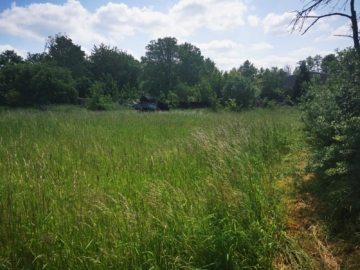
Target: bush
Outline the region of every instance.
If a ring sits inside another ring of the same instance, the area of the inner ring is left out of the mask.
[[[307,93],[303,96],[300,108],[302,109],[302,119],[305,125],[305,129],[310,150],[307,170],[315,173],[318,179],[323,196],[327,199],[335,213],[347,214],[349,217],[358,215],[360,212],[360,203],[359,199],[360,193],[360,88],[359,80],[360,76],[360,52],[353,49],[348,49],[337,53],[336,61],[332,62],[331,73],[325,86],[322,86],[319,80],[311,85]]]
[[[32,79],[37,73],[40,69],[42,65],[33,65],[28,63],[16,64],[18,65],[9,64],[1,68],[0,77],[0,105],[23,106],[32,105],[34,101],[35,89],[30,88],[30,83]]]
[[[101,82],[96,81],[92,86],[90,90],[91,95],[92,95],[90,100],[88,104],[87,103],[87,108],[90,110],[108,110],[112,108],[112,100],[111,96],[107,95],[104,94],[105,90],[105,85]]]
[[[167,94],[167,99],[169,103],[169,107],[172,108],[177,108],[179,105],[179,98],[176,93],[172,92],[174,91],[169,91],[168,96]]]
[[[247,78],[242,77],[238,76],[230,76],[227,80],[223,88],[222,92],[224,100],[235,99],[236,101],[236,105],[245,108],[251,107],[253,105],[256,91],[250,80]]]
[[[75,82],[72,77],[70,70],[60,67],[45,65],[41,65],[40,71],[31,79],[30,86],[35,93],[34,98],[34,103],[43,104],[53,103],[62,104],[75,104],[77,96],[77,91],[75,87]]]
[[[227,101],[225,101],[225,109],[228,111],[241,111],[241,106],[237,106],[236,104],[236,100],[235,99],[231,99],[231,98]]]
[[[73,78],[71,77],[71,73],[68,69],[54,66],[50,64],[42,63],[37,64],[25,63],[14,65],[8,65],[2,68],[0,74],[0,87],[2,90],[0,94],[2,100],[0,100],[1,104],[5,104],[13,106],[25,106],[39,104],[58,103],[75,103],[77,95]]]

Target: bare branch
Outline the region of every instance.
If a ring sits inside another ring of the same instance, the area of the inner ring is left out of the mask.
[[[293,27],[291,32],[293,32],[296,30],[296,26],[301,19],[302,21],[301,25],[299,28],[299,32],[301,32],[304,25],[305,20],[308,19],[315,19],[305,30],[302,34],[303,36],[319,19],[332,16],[342,16],[351,19],[351,16],[348,15],[343,13],[332,13],[319,16],[301,15],[302,12],[296,11],[292,11],[297,13],[297,14],[296,18],[289,24],[293,24]]]
[[[353,39],[353,36],[349,35],[335,35],[333,36],[344,37],[348,37],[352,39]]]
[[[295,13],[297,15],[295,17],[288,26],[292,25],[291,32],[298,31],[303,35],[321,19],[326,18],[332,16],[339,16],[344,17],[350,19],[351,22],[354,44],[355,49],[360,47],[359,41],[358,22],[360,19],[360,14],[357,15],[355,9],[355,0],[301,0],[302,4],[306,1],[306,3],[301,11],[291,11],[291,13]],[[331,11],[324,15],[314,15],[314,11],[319,9],[323,9],[325,7],[329,7]],[[338,12],[333,11],[338,7],[339,12],[343,9],[345,12],[346,7],[350,2],[350,15],[344,13]],[[309,18],[310,22],[308,26],[304,24]],[[350,37],[345,35],[343,36]]]

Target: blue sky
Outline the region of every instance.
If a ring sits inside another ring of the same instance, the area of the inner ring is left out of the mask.
[[[16,2],[1,0],[0,5],[0,52],[11,48],[25,57],[28,52],[43,52],[46,38],[60,32],[65,33],[89,55],[93,46],[103,43],[129,52],[138,59],[145,54],[145,46],[152,40],[169,36],[178,38],[178,43],[189,42],[201,49],[203,55],[212,59],[220,70],[229,70],[234,67],[239,67],[247,58],[259,68],[276,66],[281,68],[288,64],[294,68],[298,61],[317,54],[326,55],[353,45],[351,38],[335,37],[334,34],[348,34],[350,20],[340,17],[332,17],[320,21],[303,36],[296,33],[291,34],[288,26],[294,15],[288,11],[301,9],[304,4],[301,0],[159,0],[115,0],[111,2],[104,0],[91,1],[77,0],[21,0]],[[317,14],[325,14],[329,9],[319,10]],[[360,12],[358,1],[355,8]],[[343,12],[349,13],[348,8]]]

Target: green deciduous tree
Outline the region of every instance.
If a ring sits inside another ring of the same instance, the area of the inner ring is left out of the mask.
[[[248,78],[249,80],[254,81],[257,73],[258,73],[258,71],[252,63],[248,60],[247,60],[242,64],[237,71],[239,72],[240,76],[242,76]]]
[[[150,41],[150,44],[146,46],[146,52],[145,56],[141,58],[142,65],[143,69],[142,78],[142,91],[143,91],[155,96],[159,96],[160,92],[163,92],[166,96],[170,90],[175,88],[177,83],[176,64],[178,63],[179,59],[177,41],[177,39],[172,37],[167,37],[162,39],[154,40]]]
[[[23,62],[23,58],[17,54],[14,50],[7,50],[0,54],[0,67],[5,65],[8,64],[18,64],[22,62]]]
[[[130,84],[130,89],[136,89],[138,86],[138,78],[141,71],[141,67],[139,62],[131,55],[124,51],[120,50],[116,47],[112,47],[101,44],[98,46],[94,45],[94,47],[89,58],[91,65],[90,69],[92,72],[95,80],[104,81],[105,77],[111,76],[114,81],[116,81],[118,89],[118,96],[124,96],[120,92],[126,84]],[[112,93],[111,95],[113,98],[114,96]]]
[[[302,95],[305,93],[307,88],[308,88],[308,84],[310,81],[310,74],[307,68],[306,63],[304,60],[303,62],[301,62],[299,69],[299,73],[298,73],[296,78],[295,83],[293,90],[292,97],[293,102],[297,103]]]
[[[185,43],[178,46],[178,54],[179,60],[176,64],[176,72],[180,82],[185,83],[190,86],[194,86],[196,84],[200,81],[202,71],[206,71],[204,63],[204,58],[201,54],[200,49],[189,43]]]
[[[83,76],[84,77],[77,78],[75,81],[75,85],[78,95],[79,98],[85,98],[90,96],[90,89],[92,85],[92,81],[87,77]]]
[[[41,53],[33,53],[35,54],[28,52],[27,55],[27,59],[26,57],[25,61],[35,64],[36,63],[40,63],[45,61],[49,59],[47,59],[47,54],[45,52]]]
[[[231,99],[235,99],[236,101],[237,106],[241,107],[246,108],[250,107],[254,102],[256,91],[255,87],[254,87],[249,78],[238,76],[229,76],[229,78],[227,79],[222,91],[222,97],[224,101],[226,101]]]
[[[326,55],[322,60],[321,64],[321,68],[322,72],[329,73],[331,73],[331,66],[333,61],[336,61],[336,57],[335,54],[328,54],[330,55]]]
[[[55,61],[59,67],[68,68],[71,72],[73,77],[76,78],[87,75],[87,71],[85,63],[85,52],[81,50],[81,46],[75,45],[69,37],[65,34],[58,33],[53,37],[50,35],[46,41],[45,48],[47,50],[47,54],[49,59]]]
[[[1,94],[5,99],[6,104],[16,106],[25,106],[37,104],[58,103],[75,103],[77,95],[74,81],[69,70],[65,68],[58,67],[48,63],[32,64],[28,62],[15,65],[8,65],[2,68],[0,74],[0,80]]]
[[[277,102],[282,102],[289,93],[286,93],[283,88],[284,86],[284,82],[286,78],[288,75],[283,69],[279,69],[275,67],[272,67],[274,68],[264,70],[262,73],[259,73],[258,78],[258,82],[260,83],[260,87],[261,91],[260,95],[262,99],[266,99],[269,101],[273,100]]]
[[[33,95],[35,94],[31,88],[29,87],[32,77],[36,74],[34,66],[27,63],[22,64],[14,65],[6,65],[1,68],[0,75],[0,98],[2,105],[21,106],[31,105],[33,101]]]
[[[310,56],[308,56],[305,60],[299,61],[299,67],[303,61],[304,63],[305,61],[306,66],[308,70],[308,71],[317,72],[321,72],[321,67],[322,57],[319,55],[315,55],[314,57]]]
[[[69,70],[65,68],[54,66],[45,65],[41,65],[40,69],[32,79],[31,78],[30,86],[35,93],[33,103],[38,104],[55,103],[59,104],[63,103],[68,104],[73,104],[76,102],[77,94],[74,81]]]
[[[216,68],[214,68],[212,72],[202,77],[200,81],[195,87],[197,88],[197,92],[199,95],[199,99],[202,101],[206,102],[210,102],[210,95],[211,97],[213,93],[215,93],[217,97],[221,97],[222,93],[222,89],[224,84],[223,76],[221,72]]]
[[[176,85],[174,92],[178,97],[180,102],[181,101],[186,102],[190,101],[194,101],[198,100],[199,96],[199,94],[196,87],[192,87],[188,85],[185,83],[180,83]]]
[[[189,97],[193,99],[201,99],[205,98],[203,94],[209,89],[209,85],[204,84],[203,78],[211,77],[216,70],[215,63],[208,58],[204,59],[199,48],[189,43],[186,43],[178,45],[176,39],[172,37],[168,37],[151,41],[146,48],[146,55],[141,59],[143,71],[141,78],[141,91],[158,97],[162,92],[166,97],[169,91],[175,91],[180,99],[184,101]],[[183,93],[189,92],[190,87],[192,94],[185,97]]]

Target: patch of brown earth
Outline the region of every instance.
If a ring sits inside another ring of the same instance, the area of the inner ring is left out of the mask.
[[[308,193],[306,193],[298,196],[292,203],[289,208],[289,215],[287,227],[287,233],[289,237],[296,240],[299,245],[303,250],[312,260],[313,269],[329,269],[336,270],[340,269],[341,259],[333,255],[335,245],[327,241],[327,235],[321,225],[321,220],[318,214],[321,210],[321,206],[315,198]]]
[[[309,193],[301,193],[293,200],[289,201],[289,209],[287,223],[287,235],[298,243],[301,248],[312,260],[312,269],[329,269],[333,270],[344,269],[360,269],[360,247],[352,244],[346,243],[342,240],[336,239],[330,239],[326,229],[325,221],[322,219],[321,214],[323,211],[323,207],[320,201]],[[314,180],[314,174],[308,174],[303,177],[305,182]],[[292,269],[291,267],[286,269]]]

